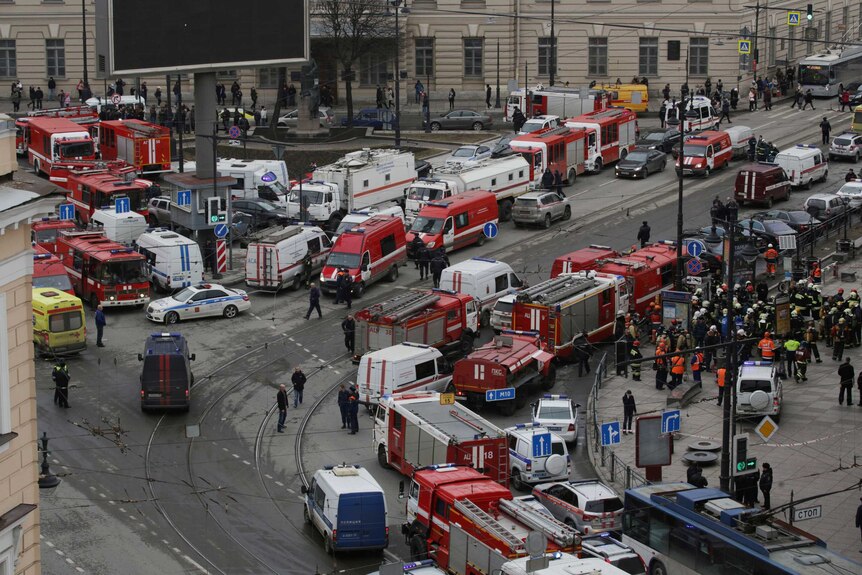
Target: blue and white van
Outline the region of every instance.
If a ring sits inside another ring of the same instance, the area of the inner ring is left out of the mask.
[[[140,235],[137,239],[135,249],[146,257],[148,276],[155,290],[168,292],[200,283],[204,278],[204,264],[199,245],[191,239],[171,230],[163,228],[156,228]]]
[[[312,525],[323,534],[325,550],[331,555],[338,551],[377,550],[385,549],[388,545],[387,509],[383,489],[367,470],[357,465],[326,466],[315,473],[308,487],[303,486],[302,491],[305,495],[304,520]]]

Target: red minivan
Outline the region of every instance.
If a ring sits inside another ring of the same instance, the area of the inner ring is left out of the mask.
[[[473,244],[483,245],[486,240],[485,226],[490,223],[495,227],[498,223],[498,207],[496,195],[492,192],[483,190],[472,190],[451,196],[443,200],[431,202],[422,207],[412,224],[406,240],[411,243],[417,234],[429,250],[437,250],[442,246],[448,252]]]

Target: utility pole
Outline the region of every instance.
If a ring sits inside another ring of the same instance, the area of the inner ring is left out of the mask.
[[[728,342],[725,357],[725,383],[719,392],[723,394],[722,403],[722,441],[720,467],[720,489],[730,494],[731,468],[731,444],[734,433],[732,400],[735,401],[735,386],[737,368],[736,351],[736,327],[733,319],[734,279],[735,241],[738,212],[738,208],[735,202],[731,201],[726,207],[728,220],[725,225],[726,248],[728,253],[725,254],[726,269],[725,282],[728,286],[725,307],[729,310],[726,318]]]
[[[496,85],[495,108],[501,108],[500,91],[500,42],[498,37],[496,48]]]
[[[392,0],[395,10],[396,44],[395,75],[395,114],[396,118],[395,131],[395,147],[400,149],[401,145],[400,110],[400,36],[399,13],[402,0]]]
[[[676,243],[677,253],[675,288],[678,292],[683,290],[683,199],[684,186],[683,182],[684,178],[684,150],[686,135],[686,116],[687,108],[684,95],[682,98],[682,109],[679,113],[681,139],[679,157],[678,190],[677,239]],[[686,69],[685,76],[685,85],[688,91],[689,101],[689,105],[691,105],[692,89],[688,86],[689,74],[689,59],[687,55],[685,65]]]
[[[756,83],[757,77],[757,69],[759,61],[759,51],[758,47],[759,39],[759,13],[761,9],[760,5],[759,0],[758,1],[755,7],[756,12],[755,29],[754,39],[753,46],[754,44],[753,57],[753,79]]]
[[[554,86],[555,80],[556,53],[555,30],[555,0],[551,0],[551,52],[550,59],[549,82],[549,86]]]
[[[83,79],[85,100],[89,97],[86,93],[89,89],[88,60],[88,46],[87,37],[86,14],[86,0],[81,0],[82,14],[82,38],[83,60]]]

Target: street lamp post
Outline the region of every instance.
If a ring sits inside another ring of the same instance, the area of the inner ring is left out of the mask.
[[[495,108],[497,109],[501,108],[500,91],[500,42],[498,37],[497,41],[496,52],[496,87],[495,104]]]
[[[86,0],[82,0],[81,4],[82,10],[82,38],[83,60],[83,73],[84,95],[86,100],[89,89],[88,60],[87,25],[86,27]]]
[[[678,183],[678,202],[677,225],[677,261],[675,283],[675,289],[679,291],[683,290],[683,198],[684,186],[683,182],[684,178],[684,151],[686,132],[686,117],[687,111],[685,101],[685,96],[682,96],[682,109],[679,114],[680,122],[680,143],[679,160]],[[688,86],[689,65],[689,61],[687,56],[685,65],[686,69],[685,76],[685,85],[688,90],[690,104],[692,91]]]
[[[400,57],[401,53],[400,40],[400,33],[399,14],[403,2],[406,4],[406,0],[390,0],[395,9],[395,27],[396,47],[395,70],[395,115],[396,121],[394,129],[395,133],[395,148],[401,148],[400,105]],[[406,11],[406,5],[404,10]]]
[[[555,80],[556,51],[555,32],[555,0],[551,0],[551,52],[550,59],[549,82],[549,86],[554,86]]]

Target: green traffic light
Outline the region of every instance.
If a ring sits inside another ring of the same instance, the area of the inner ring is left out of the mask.
[[[746,468],[746,463],[744,462],[738,462],[736,468],[737,466],[737,471],[744,471]]]

